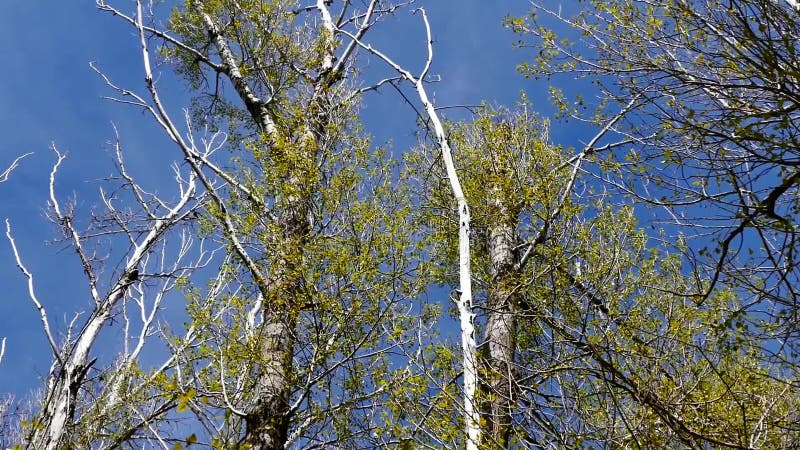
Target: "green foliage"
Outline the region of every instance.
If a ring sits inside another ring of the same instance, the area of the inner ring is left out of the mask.
[[[634,308],[623,313],[643,332],[612,327],[619,350],[608,351],[610,355],[632,348],[637,351],[621,361],[634,367],[646,366],[653,376],[636,381],[636,386],[647,386],[676,418],[657,417],[673,431],[665,435],[655,424],[639,435],[661,446],[678,448],[702,441],[713,446],[788,448],[795,446],[799,435],[791,410],[796,402],[797,328],[785,318],[795,314],[797,196],[796,155],[798,132],[791,124],[797,119],[796,102],[788,92],[798,84],[796,68],[784,61],[796,61],[799,15],[788,2],[754,1],[593,1],[561,15],[536,2],[530,16],[506,19],[508,27],[530,39],[520,45],[542,49],[519,69],[526,76],[548,79],[558,108],[567,116],[604,126],[626,103],[631,105],[597,148],[606,152],[601,165],[612,189],[642,203],[670,209],[666,218],[681,230],[679,253],[668,257],[663,250],[630,266],[639,278],[651,271],[659,276],[640,282],[661,294],[649,296],[647,315]],[[592,115],[570,107],[559,74],[573,79],[576,72],[593,82],[591,93],[600,98]],[[695,277],[696,283],[682,282],[677,275]],[[639,424],[651,420],[637,412]],[[669,380],[661,388],[658,375]],[[668,320],[677,310],[679,319]]]
[[[769,352],[747,332],[746,319],[730,321],[742,308],[736,289],[718,290],[704,302],[685,294],[704,290],[709,282],[691,272],[684,260],[688,247],[680,237],[673,246],[660,242],[639,229],[634,207],[611,203],[605,195],[593,195],[594,187],[582,179],[569,184],[569,174],[576,157],[548,142],[547,124],[528,114],[525,102],[516,112],[486,110],[469,123],[452,124],[449,128],[459,170],[473,216],[473,270],[479,305],[486,305],[492,291],[513,292],[516,318],[515,395],[511,446],[575,448],[599,447],[692,448],[705,445],[747,446],[754,442],[769,448],[788,448],[798,437],[791,431],[797,399],[779,373],[780,368],[768,362]],[[409,157],[410,173],[430,173],[418,181],[422,202],[418,219],[424,226],[436,267],[433,280],[446,285],[456,285],[456,226],[452,218],[453,203],[431,150],[422,149]],[[494,276],[485,232],[500,224],[512,226],[517,262],[535,240],[529,262],[501,279]],[[437,383],[426,402],[437,407],[416,411],[426,415],[429,427],[460,427],[435,401],[448,391]],[[504,394],[484,391],[486,402]],[[455,354],[441,346],[436,355]],[[491,366],[483,377],[494,377]],[[479,317],[479,329],[486,323]]]
[[[425,287],[414,275],[418,269],[415,231],[410,225],[410,194],[396,179],[397,168],[385,149],[373,148],[368,138],[361,136],[348,109],[331,116],[324,130],[323,148],[306,139],[303,127],[308,112],[298,107],[281,123],[281,129],[294,130],[299,134],[243,141],[247,154],[235,163],[232,174],[271,206],[269,213],[254,207],[250,200],[232,192],[227,202],[238,233],[270,280],[293,279],[302,280],[291,296],[277,295],[266,299],[267,306],[293,322],[295,347],[291,384],[304,401],[293,423],[304,424],[304,435],[330,438],[342,443],[363,438],[357,430],[370,426],[368,405],[403,397],[413,377],[401,360],[390,357],[392,348],[404,348],[419,318],[406,312]],[[221,293],[215,285],[186,290],[194,341],[203,343],[186,349],[184,372],[193,374],[193,388],[178,395],[178,406],[195,404],[196,414],[218,423],[224,433],[212,437],[226,446],[236,443],[242,419],[223,411],[243,408],[257,400],[253,369],[270,361],[259,359],[269,335],[247,326],[258,291],[234,254],[213,283],[225,283]],[[294,237],[286,232],[282,218],[291,213],[291,199],[308,198],[309,228]],[[428,313],[427,323],[436,317]],[[192,400],[199,396],[206,404]]]
[[[794,222],[798,212],[794,87],[800,70],[795,70],[797,15],[770,2],[587,0],[571,5],[572,17],[536,5],[530,17],[506,19],[511,30],[535,39],[537,52],[518,70],[526,77],[546,79],[557,119],[576,119],[604,127],[631,98],[635,100],[597,146],[578,152],[550,141],[551,122],[538,116],[524,94],[515,109],[482,107],[472,120],[445,124],[471,214],[471,250],[480,363],[478,404],[485,448],[795,448],[800,440],[798,422],[796,312],[792,302]],[[123,448],[158,441],[165,448],[250,449],[254,434],[268,430],[295,447],[461,448],[465,445],[461,355],[446,311],[457,287],[457,215],[438,147],[425,142],[398,161],[392,149],[374,144],[361,126],[355,64],[331,74],[328,66],[344,35],[327,30],[293,0],[189,0],[172,11],[159,54],[193,91],[192,125],[226,132],[226,144],[207,155],[216,165],[195,161],[209,177],[203,211],[193,218],[201,237],[220,246],[208,265],[173,281],[185,305],[185,323],[161,326],[167,363],[151,369],[127,358],[81,385],[75,423],[69,423],[70,448]],[[715,201],[714,213],[739,225],[710,229],[715,240],[698,246],[683,231],[642,229],[643,202],[671,207]],[[739,259],[727,246],[753,229],[763,248],[761,261]],[[500,341],[488,324],[505,314],[512,353],[507,368],[489,348]],[[510,435],[507,445],[494,442],[501,419],[486,412],[507,398]],[[580,73],[601,99],[554,83],[557,75]],[[45,429],[43,418],[33,415],[22,422],[23,431]]]
[[[717,266],[717,281],[729,280],[741,286],[749,283],[748,267],[759,266],[774,272],[796,264],[788,248],[793,247],[797,206],[794,170],[799,133],[791,124],[797,119],[796,102],[787,88],[798,84],[796,67],[782,61],[796,61],[799,17],[787,2],[741,0],[722,2],[714,0],[649,2],[634,0],[587,1],[575,11],[561,15],[537,3],[530,17],[507,19],[507,26],[531,40],[523,43],[550,55],[544,60],[537,58],[519,68],[523,75],[550,79],[556,104],[565,116],[604,125],[627,102],[636,99],[607,141],[617,143],[607,157],[616,183],[642,201],[671,207],[674,216],[689,217],[693,225],[712,231],[716,247],[708,264]],[[564,74],[573,79],[573,73],[590,80],[599,99],[590,115],[571,107],[563,90],[567,84],[554,77]],[[791,282],[777,275],[769,278],[776,281],[746,293],[755,298],[769,298],[780,306],[776,309],[795,308],[781,298],[792,292]],[[764,240],[762,251],[748,255],[731,250],[729,243],[739,238]],[[759,236],[751,236],[744,229],[755,228]],[[709,208],[692,208],[699,203]]]
[[[530,221],[520,225],[520,239],[534,236],[538,231],[539,220],[552,214],[558,206],[561,194],[567,183],[566,170],[568,156],[562,148],[548,144],[549,123],[528,112],[531,106],[524,97],[517,112],[487,110],[470,123],[449,124],[448,131],[450,141],[455,150],[455,161],[472,216],[472,246],[475,263],[473,270],[480,280],[488,280],[487,230],[494,224],[499,222],[516,226],[522,217]],[[451,284],[457,275],[457,245],[452,245],[457,234],[457,224],[454,216],[455,202],[446,183],[441,165],[437,163],[437,149],[426,148],[407,156],[409,172],[417,176],[419,201],[424,202],[417,219],[424,232],[424,236],[436,268],[435,282]],[[561,207],[570,210],[577,208],[568,201]]]

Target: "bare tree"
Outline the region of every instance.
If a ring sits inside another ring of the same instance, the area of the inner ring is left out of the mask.
[[[433,40],[430,26],[425,10],[421,8],[415,10],[420,13],[426,28],[427,48],[427,57],[424,67],[419,75],[415,75],[398,64],[385,54],[361,41],[360,37],[347,33],[351,40],[381,59],[401,75],[401,79],[412,84],[424,108],[433,129],[454,199],[458,216],[459,288],[459,297],[457,302],[461,331],[462,358],[464,382],[463,409],[467,449],[477,449],[481,439],[481,433],[476,402],[476,395],[478,383],[477,354],[475,336],[472,291],[472,274],[470,260],[470,210],[454,162],[451,148],[443,125],[435,106],[429,98],[425,86],[433,58]]]
[[[156,330],[155,316],[160,309],[165,293],[171,290],[177,277],[184,276],[203,262],[204,254],[190,255],[193,240],[188,234],[179,232],[182,223],[200,203],[196,194],[194,177],[175,168],[175,178],[179,193],[176,202],[169,202],[145,191],[127,172],[117,143],[116,159],[121,182],[112,195],[100,192],[106,213],[93,217],[85,231],[79,229],[74,204],[63,205],[56,192],[57,172],[66,157],[53,146],[56,161],[50,175],[50,216],[74,251],[83,269],[92,302],[87,313],[76,313],[60,339],[47,314],[47,300],[37,292],[34,274],[29,271],[12,233],[11,221],[6,220],[6,234],[18,266],[27,281],[29,300],[39,313],[42,329],[51,348],[52,363],[41,396],[41,403],[35,406],[24,434],[25,448],[56,449],[68,443],[77,444],[88,430],[80,429],[101,409],[124,409],[121,381],[130,365],[135,364],[147,340]],[[120,315],[125,324],[124,350],[119,359],[109,365],[97,363],[99,355],[95,354],[94,348],[101,331]],[[101,275],[109,266],[121,260],[120,265],[106,287]],[[97,256],[100,247],[111,249],[115,243],[123,248],[122,252],[110,252],[115,258]],[[176,248],[169,248],[163,241],[169,235],[177,236]],[[93,405],[87,396],[88,391],[102,399]],[[119,209],[123,193],[131,202]],[[91,428],[108,429],[111,420]],[[157,409],[149,412],[139,411],[152,417],[160,415]],[[98,376],[106,378],[106,383],[97,384]],[[153,285],[155,289],[144,289],[145,283]],[[185,261],[192,257],[197,258],[194,263]],[[133,340],[133,349],[129,345],[129,335]],[[144,425],[130,426],[136,430]],[[138,211],[126,208],[138,207]]]
[[[9,410],[13,408],[13,396],[8,395],[0,398],[0,430],[4,435],[11,432],[7,429],[10,419],[8,418]],[[0,175],[0,183],[7,182],[12,172],[19,166],[19,162],[24,158],[32,154],[30,153],[26,153],[16,158]],[[0,337],[0,362],[1,364],[6,350],[6,337]]]

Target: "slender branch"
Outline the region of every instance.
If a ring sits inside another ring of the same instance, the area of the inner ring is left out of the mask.
[[[221,72],[227,75],[252,117],[256,118],[261,129],[269,135],[274,136],[277,131],[275,123],[269,112],[268,107],[269,100],[262,100],[255,94],[242,75],[239,69],[239,65],[228,43],[211,16],[204,11],[204,6],[202,0],[194,0],[190,2],[194,10],[200,15],[207,30],[212,39],[222,61]],[[145,29],[141,15],[141,1],[137,1],[137,14],[136,27],[139,29],[143,47],[143,52],[147,54]],[[149,62],[149,56],[147,56],[146,69],[150,73]],[[152,76],[149,77],[148,85],[152,85]]]
[[[6,235],[13,251],[17,266],[26,278],[28,286],[28,294],[30,299],[39,313],[43,328],[54,356],[59,363],[63,365],[60,353],[52,334],[47,315],[46,310],[38,298],[35,292],[33,275],[26,267],[22,261],[14,239],[12,235],[10,220],[6,218]]]
[[[101,299],[97,289],[97,279],[92,268],[91,263],[84,250],[82,245],[81,238],[73,224],[71,214],[64,214],[61,209],[60,205],[55,193],[55,181],[56,175],[61,164],[65,158],[63,154],[59,152],[56,146],[52,145],[52,151],[56,154],[57,160],[50,173],[49,186],[49,191],[51,206],[55,214],[55,219],[63,228],[72,241],[73,246],[80,259],[85,273],[89,281],[89,285],[92,298],[96,305],[100,305]]]
[[[637,94],[613,117],[606,123],[584,147],[579,153],[557,167],[553,169],[552,173],[559,171],[569,165],[571,165],[572,169],[566,185],[559,198],[556,207],[546,220],[534,239],[527,243],[527,248],[525,252],[515,265],[514,269],[519,270],[524,267],[531,255],[534,248],[546,239],[551,225],[560,215],[566,200],[570,194],[576,180],[580,166],[585,157],[595,152],[597,143],[611,130],[616,123],[632,110],[637,100],[640,98],[641,94]]]
[[[204,186],[215,205],[219,208],[222,225],[237,254],[244,262],[260,288],[264,290],[263,295],[268,298],[267,287],[269,283],[257,264],[247,252],[237,235],[236,228],[231,219],[227,207],[215,188],[206,176],[195,156],[196,154],[190,146],[181,136],[166,110],[163,106],[153,78],[145,30],[143,25],[142,6],[141,0],[137,0],[137,27],[139,31],[140,45],[146,84],[154,105],[150,110],[158,122],[167,133],[173,142],[181,149],[193,171]],[[265,131],[274,132],[274,125],[268,116],[264,116]],[[224,49],[224,39],[217,35]],[[208,22],[212,20],[207,14],[203,13]],[[201,4],[197,0],[195,4]],[[238,68],[234,71],[238,74]]]
[[[342,69],[357,45],[357,40],[361,40],[370,27],[370,20],[377,4],[379,0],[371,0],[360,26],[355,36],[356,39],[351,40],[332,69],[331,72],[335,74],[342,70]]]
[[[151,27],[143,26],[144,30],[153,35],[162,39],[191,54],[200,61],[207,65],[216,72],[224,72],[224,67],[212,61],[203,53],[165,32]],[[103,0],[97,0],[97,6],[100,10],[110,12],[113,16],[117,16],[128,22],[132,25],[137,26],[137,22],[134,18],[123,13],[117,9],[109,5]]]
[[[32,152],[29,152],[18,157],[13,161],[11,165],[0,174],[0,183],[4,182],[8,180],[11,173],[17,168],[20,161],[24,158],[32,154]]]

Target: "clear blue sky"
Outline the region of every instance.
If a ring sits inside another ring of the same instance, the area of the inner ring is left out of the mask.
[[[45,219],[48,174],[54,158],[48,147],[53,142],[69,156],[57,180],[58,195],[64,200],[77,198],[77,217],[85,217],[98,202],[98,181],[114,173],[108,143],[113,137],[112,122],[118,126],[132,172],[147,186],[156,190],[165,178],[169,163],[180,155],[155,128],[150,119],[134,109],[99,99],[111,93],[88,65],[92,60],[121,86],[143,91],[141,64],[133,28],[106,13],[97,12],[93,1],[40,2],[27,0],[6,0],[0,8],[0,42],[4,42],[4,68],[0,81],[0,164],[4,168],[20,153],[34,152],[0,189],[0,219],[10,218],[23,259],[36,278],[36,290],[58,335],[75,313],[88,310],[90,301],[79,262],[68,245],[52,241],[58,236],[56,228]],[[511,47],[515,37],[501,26],[502,17],[509,12],[520,13],[527,7],[526,2],[495,2],[483,0],[434,0],[418,2],[428,10],[434,32],[436,58],[432,73],[441,75],[442,82],[429,88],[440,106],[486,102],[511,105],[525,88],[537,107],[547,111],[547,99],[537,91],[537,86],[514,73],[514,66],[530,55]],[[37,315],[26,294],[26,280],[14,266],[9,243],[0,239],[0,336],[8,339],[5,358],[0,365],[0,393],[11,392],[21,397],[38,385],[48,369],[48,347]],[[391,88],[365,98],[364,121],[378,141],[392,140],[398,151],[412,145],[416,128],[414,115]],[[418,68],[423,65],[425,39],[419,17],[402,10],[395,19],[379,26],[367,40],[408,66]],[[165,74],[161,86],[174,113],[186,106],[189,93]],[[374,59],[365,75],[380,77],[379,62]],[[119,8],[133,10],[132,1],[113,1]],[[123,254],[122,249],[116,249],[111,265]],[[554,138],[567,134],[555,129]]]

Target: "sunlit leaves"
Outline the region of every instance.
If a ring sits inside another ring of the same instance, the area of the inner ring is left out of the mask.
[[[789,448],[797,435],[796,427],[783,427],[794,419],[782,413],[768,426],[769,398],[784,411],[796,402],[791,375],[797,372],[795,357],[796,329],[783,319],[785,308],[796,309],[795,216],[796,188],[791,178],[796,164],[797,130],[792,124],[797,114],[793,91],[796,84],[798,14],[787,2],[733,1],[682,1],[592,0],[571,8],[555,8],[548,2],[534,2],[534,11],[526,17],[507,20],[533,50],[520,70],[526,76],[546,77],[559,116],[602,127],[613,109],[635,97],[636,105],[606,139],[619,145],[598,161],[612,190],[669,211],[664,217],[672,229],[652,233],[662,238],[680,230],[680,256],[622,243],[611,245],[623,250],[595,261],[593,267],[617,264],[614,290],[604,295],[626,319],[609,325],[614,331],[586,337],[586,341],[603,349],[607,363],[625,368],[614,377],[631,381],[629,388],[603,379],[603,384],[655,397],[635,407],[625,404],[625,393],[600,394],[596,409],[599,428],[613,420],[649,445],[681,447],[706,439],[713,444]],[[599,113],[585,114],[565,93],[578,77],[592,78]],[[571,386],[578,393],[605,392],[586,376]],[[554,33],[570,37],[572,45],[556,44]],[[782,345],[775,353],[773,341],[780,333]],[[667,404],[674,417],[657,412]],[[583,327],[564,327],[565,336]],[[632,251],[632,263],[618,256]],[[617,406],[605,417],[609,401]],[[558,310],[558,319],[574,319]],[[570,283],[553,281],[566,290]],[[615,445],[636,445],[624,440]],[[751,426],[761,419],[761,429]],[[747,380],[744,388],[735,379]],[[664,434],[665,423],[673,434]]]

